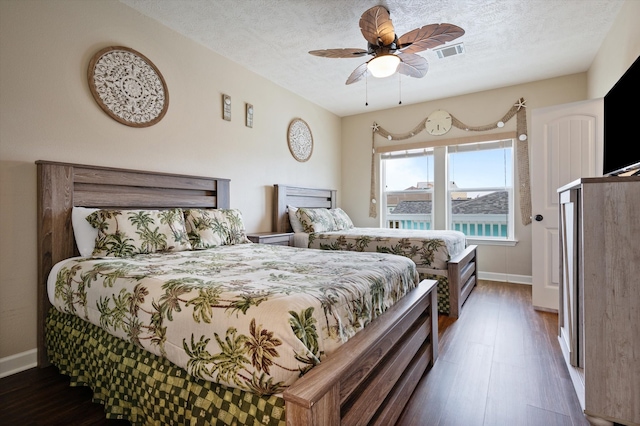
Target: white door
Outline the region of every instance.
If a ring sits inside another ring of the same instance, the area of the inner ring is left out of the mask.
[[[554,311],[558,310],[559,296],[558,289],[560,272],[559,267],[560,252],[558,226],[558,188],[579,178],[602,175],[603,117],[603,99],[598,99],[532,110],[532,121],[530,145],[532,210],[533,214],[532,227],[532,301],[535,308]]]

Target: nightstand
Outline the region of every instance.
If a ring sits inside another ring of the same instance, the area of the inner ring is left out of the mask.
[[[293,246],[293,233],[271,232],[260,232],[258,233],[248,233],[247,238],[254,243],[258,243],[276,245]]]

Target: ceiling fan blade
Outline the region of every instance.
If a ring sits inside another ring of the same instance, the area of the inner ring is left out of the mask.
[[[397,72],[401,74],[417,78],[422,78],[427,74],[429,66],[427,61],[424,57],[411,53],[407,53],[401,52],[396,55],[402,60],[398,66]]]
[[[406,53],[414,53],[435,47],[444,44],[464,35],[465,31],[461,28],[452,24],[445,23],[441,24],[431,24],[413,30],[401,36],[398,41],[399,49]]]
[[[363,56],[369,53],[367,51],[362,49],[350,48],[338,48],[334,49],[317,50],[309,51],[310,54],[321,57],[334,58],[351,58]]]
[[[359,22],[359,24],[363,37],[371,44],[377,46],[381,45],[385,46],[394,42],[396,37],[395,32],[389,13],[386,8],[379,6],[374,6],[363,13]]]
[[[365,62],[356,68],[352,73],[347,80],[345,84],[348,85],[356,82],[362,79],[366,74],[368,72],[367,67],[367,63]]]

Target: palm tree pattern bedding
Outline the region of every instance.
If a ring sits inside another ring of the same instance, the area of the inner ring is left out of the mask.
[[[466,246],[466,236],[459,231],[427,231],[381,228],[359,228],[361,227],[309,234],[309,248],[316,248],[326,250],[345,250],[350,251],[387,253],[404,256],[413,260],[418,267],[436,270],[447,270],[447,263],[451,258],[464,250]]]
[[[304,232],[308,234],[309,248],[316,248],[326,250],[342,250],[362,252],[373,252],[388,253],[404,256],[413,260],[418,267],[436,270],[448,270],[447,262],[466,248],[466,236],[462,232],[450,230],[426,230],[354,227],[353,223],[346,213],[341,209],[307,208],[297,208],[295,214]]]
[[[308,247],[313,249],[387,253],[403,256],[413,260],[419,269],[421,279],[434,279],[438,281],[438,313],[448,314],[450,310],[448,274],[448,261],[466,249],[466,236],[462,232],[450,230],[426,230],[354,227],[353,223],[347,214],[339,208],[334,209],[318,208],[295,208],[295,215],[304,233],[308,234]],[[290,213],[294,210],[289,205]]]
[[[195,377],[262,395],[276,394],[281,392],[416,286],[419,281],[415,264],[409,258],[380,253],[337,252],[248,243],[223,246],[205,250],[142,254],[124,258],[74,258],[58,263],[50,276],[49,293],[55,308],[63,313],[75,315],[105,330],[111,334],[170,361]]]

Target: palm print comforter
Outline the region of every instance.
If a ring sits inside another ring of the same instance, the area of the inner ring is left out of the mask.
[[[368,228],[356,227],[337,231],[314,233],[309,235],[309,248],[314,248],[328,250],[342,250],[364,252],[375,252],[388,253],[405,256],[413,260],[418,267],[446,271],[448,268],[447,264],[450,259],[466,249],[466,237],[464,233],[456,231],[423,230],[380,228]]]
[[[199,251],[186,251],[164,254],[141,254],[129,258],[69,259],[57,265],[49,280],[50,295],[54,307],[63,312],[74,314],[125,340],[167,359],[197,377],[250,391],[260,395],[279,393],[337,348],[417,285],[418,277],[415,264],[407,258],[377,253],[337,252],[258,244],[240,244]]]

